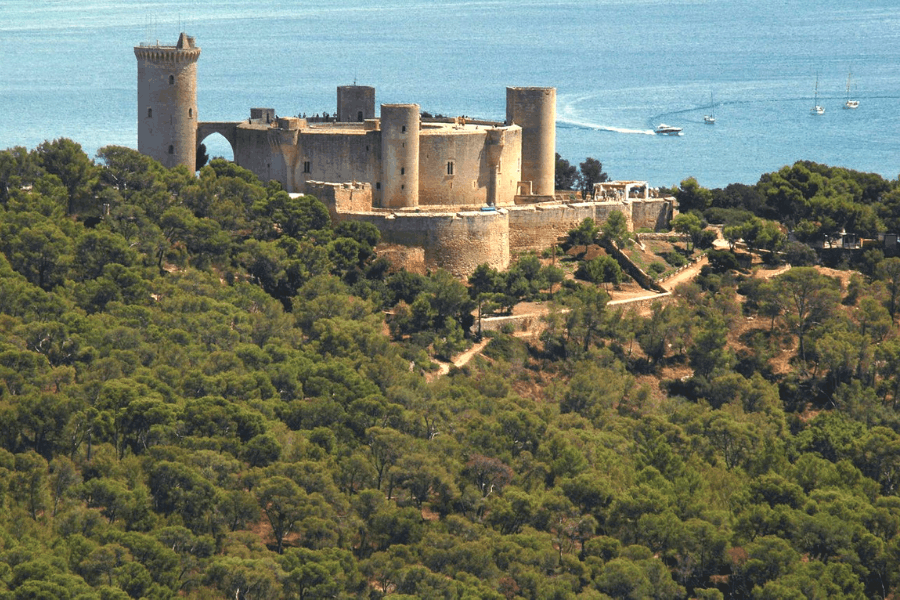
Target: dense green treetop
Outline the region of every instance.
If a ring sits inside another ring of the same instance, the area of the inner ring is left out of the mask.
[[[764,280],[719,255],[696,279],[642,313],[616,307],[599,284],[616,280],[608,260],[581,260],[583,279],[572,279],[552,260],[526,253],[503,272],[480,266],[465,284],[443,272],[418,275],[395,270],[375,255],[378,231],[358,223],[332,224],[323,205],[311,196],[292,197],[231,163],[214,159],[195,176],[182,168],[169,170],[129,149],[107,146],[92,160],[71,140],[56,140],[31,151],[16,147],[0,155],[0,598],[547,598],[883,598],[900,593],[900,344],[896,329],[895,258],[859,253],[860,274],[840,280],[816,267],[796,267]],[[809,224],[852,208],[860,222],[889,223],[897,185],[866,174],[801,163],[764,177],[758,186],[711,192],[708,208],[745,215],[732,233],[779,260],[774,241],[783,200]],[[480,357],[440,378],[435,363],[471,346],[477,315],[506,310],[524,299],[549,306],[540,335],[529,339],[495,332]],[[573,230],[571,242],[590,246],[602,230],[588,221]]]

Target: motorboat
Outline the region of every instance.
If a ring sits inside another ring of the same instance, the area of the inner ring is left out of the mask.
[[[683,128],[671,126],[661,123],[654,129],[654,133],[661,135],[679,135],[683,130]]]

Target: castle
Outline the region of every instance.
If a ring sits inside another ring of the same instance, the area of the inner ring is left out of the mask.
[[[507,87],[504,123],[469,119],[423,117],[417,104],[382,104],[376,117],[374,87],[354,85],[337,87],[337,113],[332,117],[279,117],[272,108],[252,108],[247,120],[232,122],[199,122],[197,102],[197,63],[201,52],[194,39],[182,32],[175,46],[143,45],[134,48],[138,66],[138,150],[169,167],[180,165],[195,169],[197,149],[207,136],[218,132],[232,145],[235,163],[253,172],[264,181],[278,180],[289,193],[314,195],[328,207],[334,220],[365,220],[378,226],[384,241],[420,250],[426,268],[443,268],[463,276],[483,262],[501,270],[508,266],[511,253],[547,248],[588,216],[601,223],[612,210],[623,211],[631,228],[660,228],[666,225],[672,213],[672,200],[651,198],[645,182],[622,182],[602,190],[598,202],[577,202],[570,191],[559,198],[555,191],[555,138],[556,92],[555,88]]]

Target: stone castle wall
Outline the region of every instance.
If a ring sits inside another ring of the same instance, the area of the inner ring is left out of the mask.
[[[631,202],[631,216],[634,229],[648,228],[656,231],[668,229],[668,224],[672,217],[675,202],[671,199],[660,199],[636,200]]]
[[[348,219],[348,213],[372,213],[373,204],[372,189],[368,183],[346,183],[340,184],[311,181],[306,181],[306,193],[314,196],[327,207],[334,223]]]
[[[236,127],[233,151],[235,163],[257,175],[261,180],[266,181],[273,179],[284,183],[288,170],[285,157],[278,151],[273,149],[273,145],[270,141],[268,135],[270,128],[264,125],[254,125],[245,127]],[[297,132],[291,132],[295,137]]]
[[[384,183],[382,130],[342,126],[338,132],[327,127],[301,128],[302,120],[278,118],[279,127],[258,123],[239,123],[234,130],[234,148],[235,162],[257,174],[262,180],[277,179],[288,191],[312,194],[307,181],[357,181],[371,183],[373,206],[384,207],[386,187]],[[435,207],[512,206],[521,173],[521,129],[517,127],[503,128],[487,127],[462,131],[429,131],[427,124],[419,136],[418,160],[397,168],[398,179],[407,179],[406,185],[413,185],[418,171],[418,205]]]
[[[420,138],[420,163],[419,168],[420,204],[447,206],[478,206],[487,204],[489,180],[488,176],[489,170],[485,148],[485,131],[471,130],[450,135],[441,135],[439,131],[431,132],[426,124],[423,128]]]
[[[613,211],[623,212],[627,219],[631,218],[630,208],[634,203],[608,202],[581,202],[579,203],[554,203],[518,206],[510,209],[510,234],[511,252],[515,253],[530,250],[539,251],[558,243],[560,239],[566,236],[570,230],[575,228],[586,218],[590,218],[598,224],[604,223]]]
[[[441,268],[459,276],[465,276],[473,272],[478,265],[485,263],[496,269],[508,268],[510,252],[508,215],[505,210],[488,212],[470,211],[451,213],[424,213],[408,212],[386,213],[356,213],[349,218],[372,223],[382,232],[382,242],[422,248],[426,267],[433,270]]]
[[[370,222],[382,232],[382,242],[423,249],[425,266],[430,270],[441,268],[461,276],[469,275],[479,264],[485,263],[501,271],[508,266],[512,254],[528,251],[540,251],[555,245],[587,217],[602,225],[613,211],[627,212],[632,204],[616,202],[525,205],[488,211],[441,212],[423,210],[374,210],[371,186],[366,183],[339,184],[309,181],[306,190],[325,204],[335,222],[354,220]],[[660,217],[671,204],[667,202],[654,202],[659,214],[655,215],[643,207],[647,219]]]
[[[521,128],[498,130],[486,128],[460,130],[449,134],[445,130],[430,128],[426,123],[421,131],[420,142],[419,169],[420,205],[453,206],[511,205],[520,176]]]
[[[595,212],[594,207],[588,204],[544,204],[540,205],[517,206],[509,209],[510,219],[510,252],[515,253],[531,250],[538,251],[559,243],[559,238],[566,236],[569,230],[573,229],[586,218],[595,218]]]
[[[310,193],[306,187],[306,180],[338,182],[353,181],[380,182],[381,158],[381,134],[377,131],[367,131],[361,128],[357,132],[344,132],[338,136],[325,129],[313,129],[303,130],[299,135],[297,145],[299,156],[293,174],[298,190]],[[305,169],[309,162],[309,171]]]
[[[595,208],[595,215],[593,218],[596,224],[600,225],[606,221],[613,212],[619,212],[623,213],[630,225],[632,219],[631,204],[622,202],[604,202],[594,204]]]
[[[375,252],[378,257],[386,259],[391,265],[390,272],[396,272],[401,269],[420,275],[427,275],[428,270],[425,263],[424,249],[417,247],[410,247],[394,244],[379,243],[375,248]]]

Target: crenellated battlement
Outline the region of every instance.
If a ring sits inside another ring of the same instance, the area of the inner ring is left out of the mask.
[[[140,60],[158,63],[185,63],[196,62],[199,58],[201,52],[201,48],[182,49],[172,46],[156,46],[146,47],[140,46],[134,48],[135,56]]]
[[[195,43],[195,38],[182,32],[175,46],[160,45],[158,41],[155,45],[143,44],[134,48],[135,55],[138,59],[158,63],[173,63],[171,64],[196,62],[199,58],[201,50]]]

